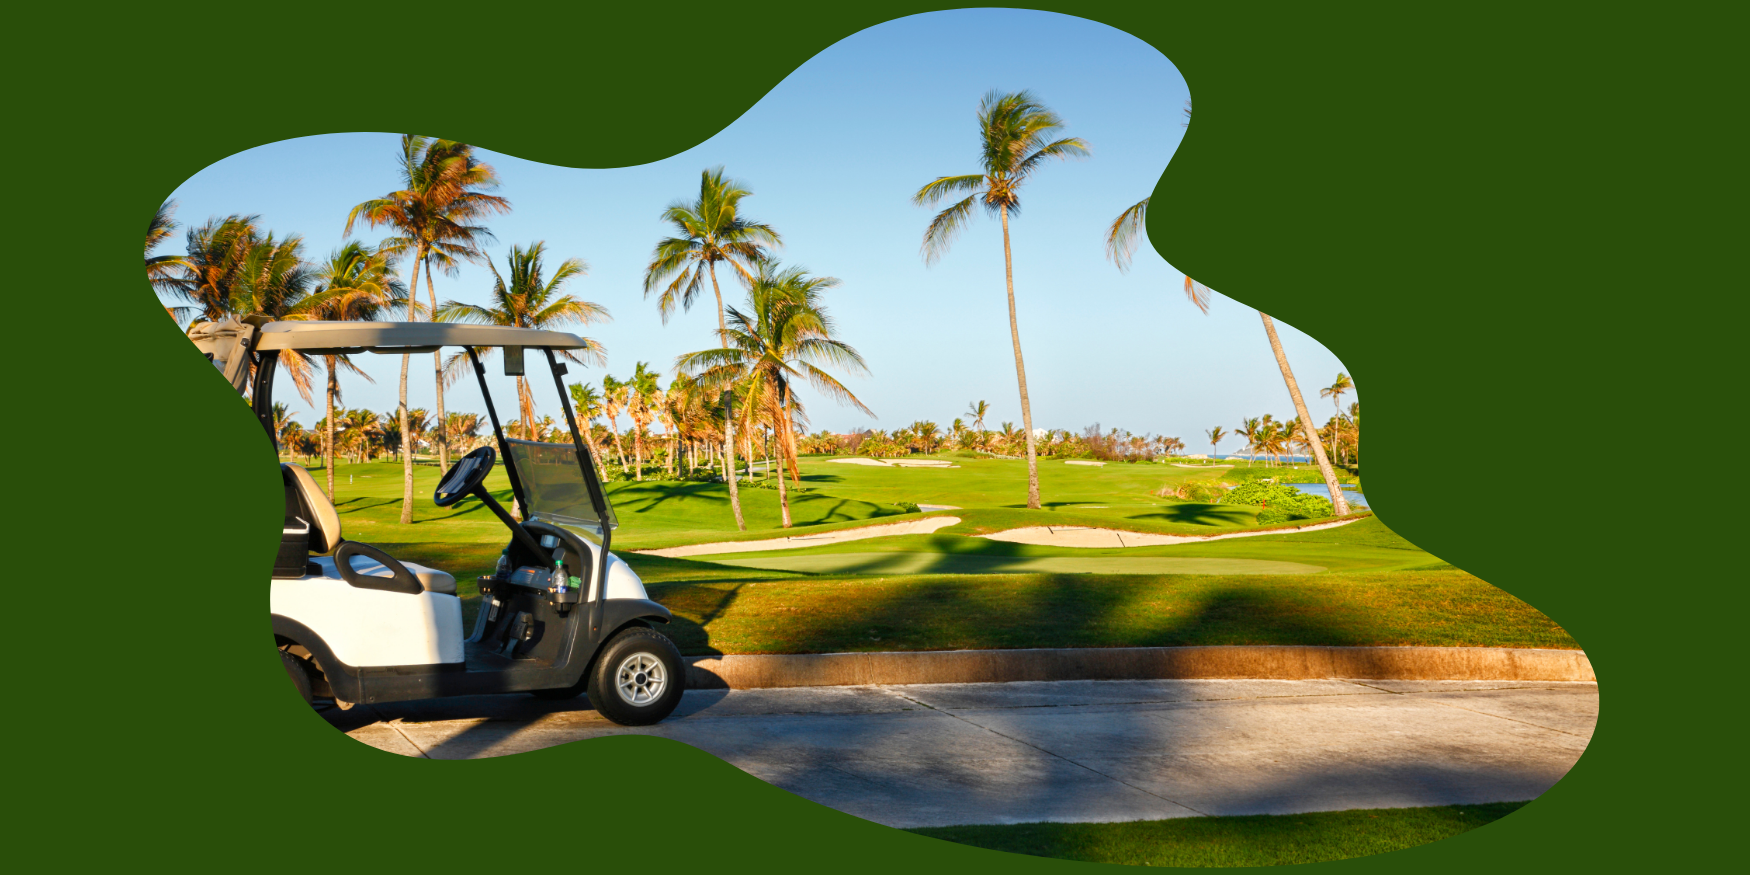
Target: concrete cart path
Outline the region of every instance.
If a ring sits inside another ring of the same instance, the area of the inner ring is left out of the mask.
[[[496,696],[371,706],[326,712],[329,721],[361,742],[405,755],[453,759],[504,755],[612,734],[633,733],[670,738],[693,745],[783,789],[847,813],[895,827],[1043,821],[1111,821],[1508,801],[1535,798],[1564,775],[1588,745],[1599,707],[1594,683],[1334,680],[1077,681],[688,691],[675,715],[655,727],[619,728],[597,716],[583,699],[554,703],[523,696]]]

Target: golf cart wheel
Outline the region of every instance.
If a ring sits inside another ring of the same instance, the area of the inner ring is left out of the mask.
[[[281,649],[282,663],[287,673],[306,705],[313,705],[314,700],[311,681],[301,659]]]
[[[647,725],[657,723],[673,712],[685,690],[686,666],[677,647],[666,637],[650,629],[636,626],[623,630],[605,645],[588,675],[588,694],[590,702],[602,716],[620,725]]]

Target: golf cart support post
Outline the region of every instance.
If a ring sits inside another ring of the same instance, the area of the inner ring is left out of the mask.
[[[401,562],[374,548],[336,552],[345,568],[323,555],[309,562],[302,577],[275,576],[273,626],[289,671],[302,659],[312,668],[309,688],[345,703],[383,702],[451,695],[522,691],[569,696],[607,682],[608,665],[596,666],[600,655],[638,668],[618,682],[623,702],[595,702],[605,715],[620,722],[655,722],[668,714],[684,685],[684,667],[673,644],[650,627],[671,621],[671,613],[648,597],[634,572],[610,552],[615,516],[578,426],[563,379],[568,370],[557,353],[589,346],[581,337],[563,332],[455,323],[273,322],[255,318],[200,326],[190,337],[240,392],[249,385],[252,410],[277,448],[271,395],[281,349],[316,355],[426,353],[448,346],[462,346],[474,368],[498,450],[475,450],[444,474],[433,500],[445,506],[469,496],[479,499],[511,530],[510,571],[479,579],[483,600],[473,634],[462,640],[453,578],[441,571]],[[506,373],[521,376],[524,349],[543,350],[570,430],[575,476],[553,454],[560,446],[507,439],[492,400],[478,349],[506,347]],[[340,549],[339,516],[302,469],[286,470],[288,539],[311,530],[310,553]],[[386,612],[405,611],[426,641],[419,651],[443,656],[404,665],[346,657],[381,645]],[[502,458],[521,521],[499,506],[482,485],[494,455]],[[367,633],[334,606],[367,598],[375,610]],[[362,569],[352,563],[355,556],[371,563]],[[302,608],[281,614],[281,603]]]

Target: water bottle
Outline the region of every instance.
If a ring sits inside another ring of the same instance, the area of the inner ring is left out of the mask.
[[[501,555],[498,560],[494,577],[497,580],[507,580],[512,570],[510,561],[508,557],[508,546],[501,551]]]
[[[568,579],[563,566],[565,555],[564,549],[560,548],[554,554],[554,567],[551,577],[551,591],[562,595],[566,592]]]

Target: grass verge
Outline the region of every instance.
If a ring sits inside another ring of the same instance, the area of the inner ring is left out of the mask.
[[[1251,816],[1201,817],[1119,823],[1041,823],[911,829],[916,834],[998,851],[1097,863],[1183,867],[1230,867],[1298,864],[1354,858],[1408,848],[1455,836],[1500,819],[1526,805],[1526,801],[1489,804]]]
[[[687,655],[1028,648],[1235,645],[1412,646],[1476,646],[1578,649],[1577,643],[1553,621],[1524,602],[1462,571],[1315,574],[1311,575],[907,575],[887,577],[806,577],[738,568],[715,580],[697,580],[687,560],[667,559],[658,568],[638,563],[653,597],[674,612],[676,621],[664,630]]]

